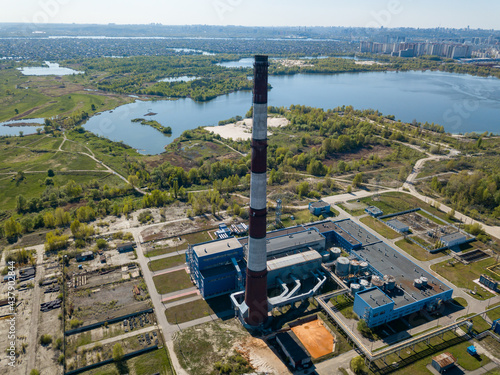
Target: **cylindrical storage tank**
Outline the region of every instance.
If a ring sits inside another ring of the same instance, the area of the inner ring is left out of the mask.
[[[355,260],[351,260],[350,265],[350,273],[354,275],[358,273],[359,271],[359,261]]]
[[[428,283],[428,279],[425,277],[421,277],[420,279],[422,283],[423,288],[424,287],[427,287]]]
[[[396,281],[394,277],[390,275],[385,275],[384,277],[384,281],[386,285],[387,290],[392,290],[394,289],[396,285]]]
[[[361,291],[361,287],[360,284],[352,283],[350,287],[351,287],[351,290],[352,294],[356,294],[357,292]]]
[[[325,263],[329,261],[330,257],[330,253],[328,252],[323,252],[325,253],[321,253],[322,257],[322,262]]]
[[[368,270],[368,263],[366,262],[360,262],[359,267],[360,267],[359,270],[360,272],[364,272]]]
[[[370,284],[368,280],[363,279],[361,280],[360,281],[360,285],[362,289],[362,290],[367,289],[368,289]]]
[[[342,250],[340,248],[336,247],[330,249],[331,258],[332,260],[336,260],[341,256]]]
[[[422,289],[422,281],[419,277],[419,279],[415,279],[414,282],[414,286],[420,289],[421,287]]]
[[[336,262],[336,275],[339,276],[348,276],[349,274],[349,268],[350,262],[348,258],[343,257],[339,257]]]
[[[375,286],[381,288],[384,286],[384,281],[379,277],[380,276],[374,275],[371,281],[373,286]]]

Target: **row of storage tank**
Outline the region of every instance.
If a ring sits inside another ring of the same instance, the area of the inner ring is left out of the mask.
[[[356,275],[359,273],[363,273],[368,271],[368,262],[360,262],[356,260],[351,260],[345,257],[338,257],[336,260],[336,269],[335,274],[340,277],[345,277],[351,275]]]
[[[370,275],[368,262],[360,261],[340,256],[336,258],[336,267],[335,272],[338,277],[360,276],[357,279],[358,282],[351,282],[350,287],[352,292],[356,293],[372,286],[375,286],[385,291],[392,291],[396,286],[396,279],[390,275],[386,275],[382,278],[377,275]]]
[[[351,292],[354,294],[360,291],[367,289],[372,286],[375,286],[384,291],[388,292],[394,290],[396,286],[396,279],[390,275],[386,275],[382,278],[376,275],[372,275],[371,279],[366,277],[358,280],[360,282],[352,282],[350,285]]]

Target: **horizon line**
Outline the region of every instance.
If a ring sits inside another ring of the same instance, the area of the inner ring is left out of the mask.
[[[12,21],[0,21],[0,24],[8,24],[13,25],[17,24],[22,25],[47,26],[56,25],[95,26],[153,26],[176,27],[193,27],[197,26],[210,27],[229,27],[252,28],[333,28],[348,28],[357,29],[380,30],[414,29],[417,30],[430,30],[439,29],[476,31],[480,30],[485,31],[491,31],[498,32],[500,29],[488,28],[455,27],[434,26],[434,27],[414,27],[405,26],[373,28],[361,26],[319,25],[268,25],[264,26],[260,25],[228,25],[206,24],[178,24],[148,23],[118,23],[114,22],[102,23],[86,23],[64,22],[51,22],[39,23]]]

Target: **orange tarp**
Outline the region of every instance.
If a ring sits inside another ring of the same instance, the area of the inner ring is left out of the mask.
[[[318,320],[313,321],[292,328],[293,332],[301,342],[312,357],[316,359],[333,352],[334,338],[330,332],[325,328],[322,321]]]

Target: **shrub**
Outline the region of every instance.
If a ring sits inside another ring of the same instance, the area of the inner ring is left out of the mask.
[[[113,360],[116,362],[118,362],[122,360],[124,355],[124,352],[121,344],[120,343],[116,343],[113,347]]]
[[[45,334],[40,337],[40,341],[41,345],[46,346],[52,343],[52,336],[48,334]]]
[[[83,324],[83,321],[76,319],[78,318],[74,318],[70,320],[70,328],[72,328],[73,329],[78,327]]]
[[[108,242],[105,240],[101,238],[96,241],[96,243],[98,248],[101,249],[106,249],[108,246]]]

